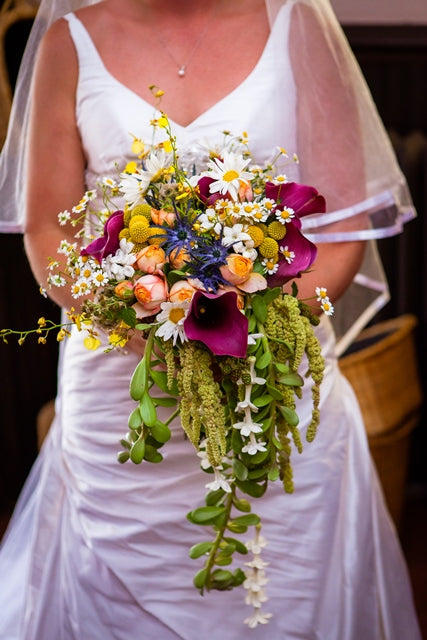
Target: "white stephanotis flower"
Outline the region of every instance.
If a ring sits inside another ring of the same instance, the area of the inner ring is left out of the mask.
[[[161,323],[155,333],[156,336],[161,337],[166,341],[172,338],[174,347],[178,339],[182,342],[188,341],[183,324],[188,312],[190,305],[189,301],[184,301],[182,302],[164,302],[160,304],[162,311],[157,314],[156,319],[157,322]]]
[[[259,624],[268,624],[268,623],[272,616],[272,613],[265,613],[258,608],[254,608],[254,612],[251,617],[244,619],[244,623],[248,625],[249,628],[253,629]]]
[[[218,220],[218,215],[216,211],[209,207],[206,211],[198,216],[196,224],[200,225],[200,231],[208,231],[212,230],[219,235],[221,230],[222,226]]]
[[[243,421],[235,423],[233,427],[240,431],[241,435],[245,437],[249,436],[254,433],[258,433],[262,432],[262,425],[253,421],[251,415],[250,409],[249,408],[245,410],[245,417]]]
[[[101,267],[109,278],[118,280],[119,281],[132,277],[135,272],[133,265],[135,261],[135,256],[132,252],[133,247],[133,243],[127,241],[126,238],[122,238],[120,242],[119,248],[114,255],[110,255],[103,259]]]
[[[261,338],[264,337],[264,334],[260,333],[251,333],[253,334],[248,334],[248,346],[250,345],[254,345],[256,344],[256,340]]]
[[[233,249],[237,243],[248,241],[252,240],[251,236],[243,230],[244,228],[243,224],[238,223],[230,227],[226,226],[223,228],[222,245],[226,247],[233,246]]]
[[[144,196],[149,186],[150,182],[154,182],[161,177],[163,171],[166,167],[168,160],[166,153],[162,150],[156,153],[151,153],[145,160],[145,165],[143,169],[138,168],[132,173],[120,173],[120,189],[126,201],[131,208],[143,202]]]
[[[250,432],[249,437],[250,439],[248,444],[245,445],[242,449],[242,453],[248,453],[248,455],[255,455],[259,452],[266,452],[266,443],[263,441],[257,441],[254,434]]]
[[[227,493],[231,493],[232,489],[228,481],[225,477],[221,472],[223,467],[213,467],[215,479],[211,482],[206,484],[205,487],[211,491],[216,491],[221,489]]]
[[[221,159],[217,158],[211,160],[207,163],[210,168],[208,171],[202,172],[201,176],[207,176],[214,179],[214,182],[210,184],[209,188],[211,193],[221,193],[222,195],[229,194],[233,200],[238,200],[238,191],[242,183],[248,184],[253,176],[250,172],[245,170],[251,159],[246,159],[240,154],[236,154],[232,152],[224,151]]]

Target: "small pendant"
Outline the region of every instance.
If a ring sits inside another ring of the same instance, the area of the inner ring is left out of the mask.
[[[178,75],[181,77],[184,77],[186,72],[185,67],[185,65],[182,65],[178,71]]]

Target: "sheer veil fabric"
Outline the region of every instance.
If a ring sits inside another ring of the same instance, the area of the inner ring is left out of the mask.
[[[308,216],[304,219],[304,230],[314,242],[340,242],[356,240],[368,240],[364,264],[347,292],[338,302],[333,323],[337,337],[337,354],[342,353],[362,328],[389,299],[388,287],[374,240],[400,233],[405,222],[414,217],[415,213],[405,179],[399,168],[392,148],[363,77],[328,0],[266,0],[266,7],[271,25],[282,5],[288,3],[295,6],[290,44],[297,90],[299,128],[298,135],[298,149],[304,149],[304,156],[300,155],[301,179],[313,184],[327,199],[328,213]],[[52,22],[69,12],[96,3],[96,0],[42,0],[26,49],[17,83],[7,139],[0,160],[0,188],[2,207],[0,213],[0,232],[21,232],[25,225],[25,153],[31,79],[36,51],[41,38]],[[286,91],[286,87],[277,87],[277,91]]]

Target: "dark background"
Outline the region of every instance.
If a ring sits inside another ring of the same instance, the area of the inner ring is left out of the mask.
[[[391,137],[402,168],[408,180],[419,216],[406,227],[405,233],[395,238],[380,241],[379,246],[392,293],[392,300],[375,318],[375,322],[407,313],[414,313],[418,319],[416,341],[420,375],[425,396],[427,391],[426,348],[426,287],[427,265],[424,248],[427,232],[425,218],[427,209],[427,26],[349,26],[344,29],[369,85],[381,116]],[[36,420],[40,408],[55,395],[56,381],[57,344],[53,335],[47,345],[39,346],[36,338],[30,338],[19,348],[14,338],[6,345],[0,343],[0,455],[0,510],[10,510],[13,505],[37,453]],[[0,327],[27,328],[35,326],[38,318],[44,316],[54,320],[59,319],[59,312],[55,305],[41,296],[28,266],[20,234],[0,235]],[[427,486],[425,410],[423,406],[420,422],[413,433],[408,483]],[[9,30],[6,41],[7,64],[13,86],[31,21],[22,21]]]

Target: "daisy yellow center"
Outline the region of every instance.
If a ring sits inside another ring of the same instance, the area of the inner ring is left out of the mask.
[[[175,308],[171,310],[169,314],[169,320],[174,323],[176,324],[183,318],[185,314],[183,309],[179,308]]]
[[[231,182],[239,177],[239,173],[234,170],[228,170],[230,171],[226,171],[223,176],[223,180],[226,182]]]

